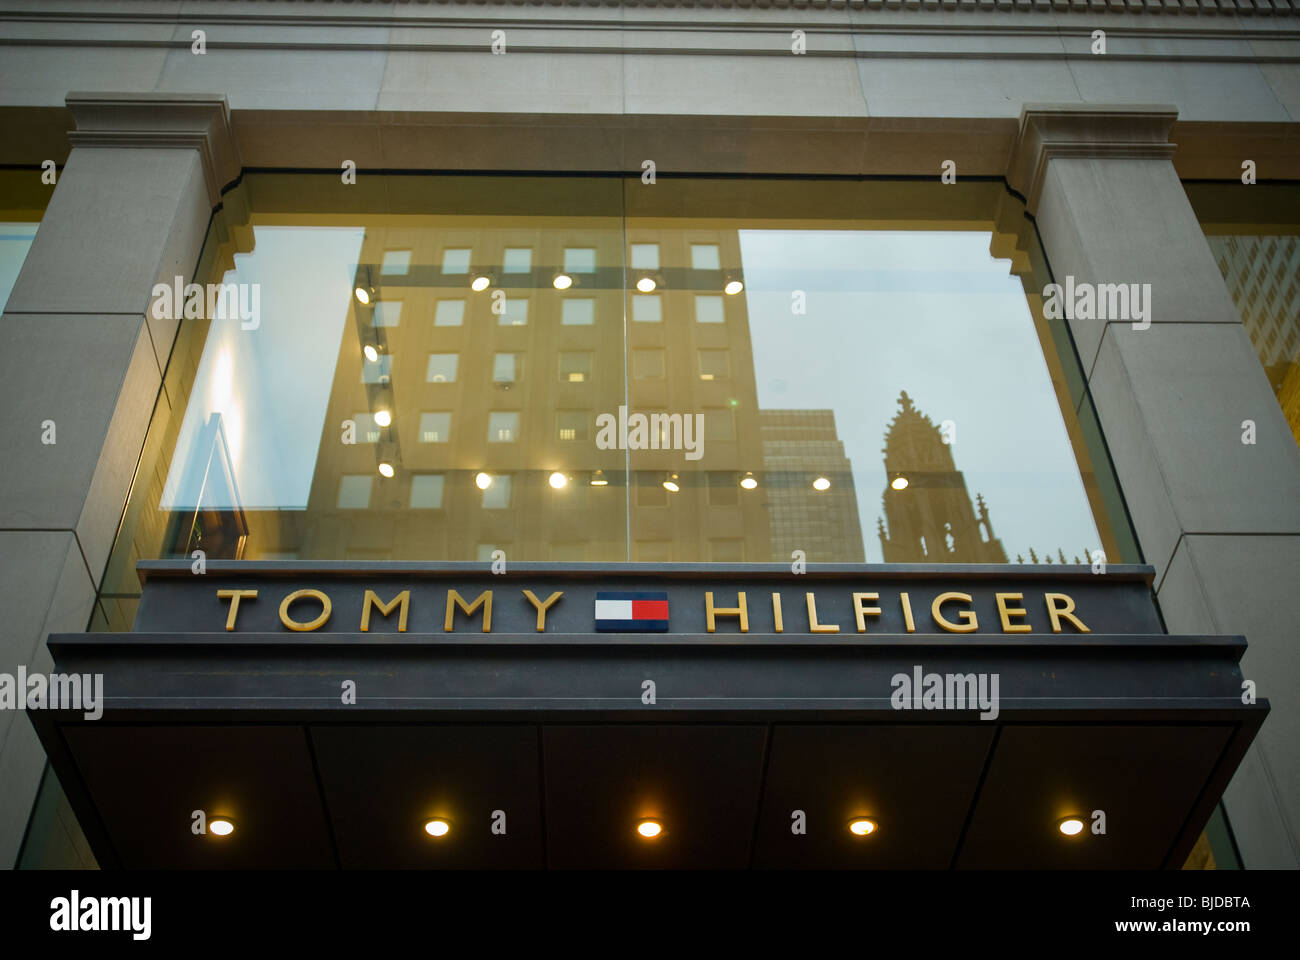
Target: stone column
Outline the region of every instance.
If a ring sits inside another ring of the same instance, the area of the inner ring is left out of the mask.
[[[1247,868],[1300,867],[1300,712],[1294,692],[1300,681],[1300,656],[1293,602],[1300,565],[1300,455],[1172,163],[1174,108],[1155,106],[1025,106],[1008,170],[1008,182],[1024,196],[1037,225],[1056,283],[1151,284],[1150,326],[1140,330],[1128,319],[1073,319],[1069,325],[1146,561],[1156,568],[1157,599],[1171,634],[1244,634],[1250,645],[1241,665],[1261,698],[1271,698],[1271,713],[1224,797],[1228,815]]]
[[[0,515],[0,672],[48,672],[52,664],[44,640],[50,632],[86,630],[156,401],[169,402],[159,389],[178,323],[147,317],[152,286],[178,275],[191,279],[220,190],[238,177],[240,168],[224,96],[93,93],[66,97],[77,128],[69,136],[72,148],[0,322]],[[15,864],[45,758],[29,720],[18,711],[3,710],[0,721],[0,869]]]

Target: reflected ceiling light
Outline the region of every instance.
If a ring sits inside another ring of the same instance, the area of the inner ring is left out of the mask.
[[[372,344],[366,344],[363,348],[363,352],[367,360],[372,363],[377,362],[379,355],[377,347]]]
[[[750,490],[754,489],[758,486],[758,482],[751,472],[747,472],[741,480],[740,485],[745,489]]]
[[[677,483],[678,475],[674,473],[662,482],[662,486],[667,490],[674,493],[679,492],[680,488],[679,484]]]
[[[814,480],[812,485],[815,490],[822,491],[829,489],[831,485],[831,483],[829,479],[823,476],[820,476]]]
[[[477,292],[480,292],[486,289],[490,285],[491,281],[489,277],[485,275],[480,275],[475,277],[471,284],[471,289]]]
[[[1058,822],[1058,828],[1061,833],[1066,836],[1075,836],[1081,833],[1084,828],[1084,823],[1082,819],[1077,817],[1068,817]]]
[[[390,425],[392,421],[392,416],[389,410],[381,409],[374,413],[373,418],[376,424],[382,427],[386,427]]]
[[[492,477],[484,472],[478,472],[475,477],[475,482],[478,488],[485,491],[492,483]]]
[[[549,475],[549,483],[551,487],[558,490],[566,486],[568,479],[566,475],[557,471]]]
[[[378,464],[378,471],[384,478],[391,478],[394,476],[395,472],[393,465],[385,461]]]
[[[900,476],[895,478],[891,483],[891,487],[895,490],[904,490],[909,484],[908,478]]]
[[[372,297],[370,291],[360,286],[356,286],[354,293],[356,298],[362,305],[368,305],[371,301]]]
[[[646,276],[638,280],[635,287],[642,293],[648,293],[653,292],[656,288],[656,283],[653,278]]]
[[[866,836],[875,832],[877,826],[875,822],[866,818],[856,818],[849,823],[848,828],[850,832],[856,836]]]
[[[219,837],[225,837],[233,834],[235,827],[233,821],[227,817],[212,818],[208,823],[208,832]]]
[[[640,822],[636,828],[638,834],[642,837],[648,839],[656,838],[662,834],[662,826],[657,820],[648,819]]]
[[[553,281],[553,286],[558,290],[567,290],[573,283],[572,278],[565,274],[561,273],[556,276]]]
[[[608,485],[608,480],[603,473],[603,470],[598,469],[594,472],[590,481],[590,485],[595,486],[604,486]]]
[[[737,294],[743,290],[743,283],[738,280],[731,280],[724,286],[724,292],[728,295],[733,295]]]
[[[449,833],[450,827],[447,821],[439,819],[430,819],[424,825],[424,830],[429,836],[436,837],[443,837]]]

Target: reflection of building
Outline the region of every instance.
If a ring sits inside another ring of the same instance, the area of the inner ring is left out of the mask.
[[[1212,236],[1208,239],[1250,339],[1259,356],[1296,439],[1300,443],[1300,238],[1293,236]]]
[[[763,441],[763,466],[768,479],[766,498],[769,510],[773,559],[790,559],[794,550],[802,550],[810,562],[863,562],[865,558],[851,464],[836,433],[833,410],[761,410],[760,419]],[[811,484],[820,476],[832,481],[826,491],[815,490]]]
[[[1007,558],[1000,541],[994,536],[983,496],[977,496],[978,518],[969,498],[962,473],[955,468],[951,446],[943,441],[940,429],[914,407],[905,390],[899,397],[900,410],[889,426],[884,449],[887,483],[883,497],[885,516],[879,523],[884,562],[950,562],[1005,563]]]

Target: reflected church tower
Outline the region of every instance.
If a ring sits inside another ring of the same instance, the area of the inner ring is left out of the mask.
[[[993,534],[987,507],[980,494],[973,507],[961,472],[955,469],[951,445],[944,443],[940,429],[916,408],[904,390],[899,397],[900,410],[891,422],[885,438],[884,452],[887,481],[883,494],[884,519],[877,519],[884,562],[937,563],[941,562],[1004,563],[1008,561],[1001,543]]]

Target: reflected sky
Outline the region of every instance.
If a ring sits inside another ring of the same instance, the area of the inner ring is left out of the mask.
[[[991,257],[989,232],[739,231],[760,409],[833,409],[838,436],[852,464],[867,561],[882,561],[876,526],[886,479],[881,448],[901,390],[937,425],[951,418],[956,426],[954,457],[972,499],[982,492],[1008,556],[1063,549],[1069,559],[1101,544],[1020,279],[1010,274],[1010,262]],[[792,312],[792,291],[806,292],[806,315]]]
[[[6,304],[15,282],[32,244],[38,225],[37,223],[0,222],[0,309]]]

